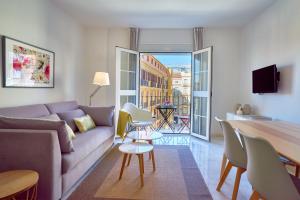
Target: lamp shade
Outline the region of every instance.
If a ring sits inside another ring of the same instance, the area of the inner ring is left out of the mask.
[[[109,85],[110,85],[109,76],[109,74],[105,72],[96,72],[94,76],[93,84],[102,86]]]

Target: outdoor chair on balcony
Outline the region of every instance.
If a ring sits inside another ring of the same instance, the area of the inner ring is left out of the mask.
[[[132,103],[125,103],[122,109],[123,111],[127,112],[131,115],[132,119],[132,121],[129,125],[129,131],[134,130],[146,130],[148,126],[149,127],[152,129],[153,129],[153,124],[155,121],[155,117],[153,117],[151,112],[146,110],[140,109],[135,105]]]

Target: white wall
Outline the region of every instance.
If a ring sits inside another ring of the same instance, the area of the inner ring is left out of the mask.
[[[98,106],[108,106],[115,105],[115,83],[116,65],[115,50],[116,46],[127,48],[129,48],[129,28],[86,28],[84,35],[85,35],[84,43],[85,55],[86,77],[87,83],[91,83],[93,79],[94,73],[97,71],[104,71],[109,73],[111,86],[102,87],[100,91],[94,96],[93,101],[93,105]],[[88,97],[96,87],[91,84],[87,84],[84,95]],[[85,100],[88,102],[88,99]]]
[[[83,101],[81,94],[83,90],[82,84],[79,80],[83,71],[82,60],[82,28],[70,17],[66,15],[59,9],[54,6],[48,0],[28,0],[24,1],[14,0],[2,0],[0,8],[0,35],[8,36],[55,52],[55,89],[24,89],[4,88],[0,87],[0,107],[57,101],[75,99]],[[2,85],[2,75],[0,80]],[[0,72],[2,74],[2,66]]]
[[[287,0],[283,1],[278,1],[244,28],[242,33],[241,46],[242,58],[240,76],[240,94],[239,101],[242,103],[249,103],[255,106],[255,111],[259,114],[268,116],[279,119],[300,123],[300,76],[300,12],[299,13],[300,4],[300,0]],[[270,65],[275,63],[281,73],[281,80],[279,86],[279,92],[274,94],[266,94],[262,95],[252,94],[252,76],[251,71],[258,68]]]
[[[234,106],[238,100],[238,95],[239,87],[238,83],[239,79],[240,55],[240,28],[205,28],[204,30],[203,39],[204,47],[213,46],[213,61],[212,68],[213,72],[212,77],[212,114],[211,112],[212,122],[211,131],[213,135],[221,135],[221,131],[218,123],[214,119],[215,116],[217,116],[225,119],[226,115],[226,112],[233,112]]]
[[[142,52],[189,52],[193,51],[193,33],[192,29],[141,29],[140,31],[139,50]]]

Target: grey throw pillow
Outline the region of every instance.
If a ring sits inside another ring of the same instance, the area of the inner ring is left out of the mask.
[[[75,109],[77,110],[66,111],[68,112],[57,113],[57,114],[61,120],[67,121],[66,122],[75,133],[76,131],[77,133],[78,129],[74,121],[74,118],[78,118],[87,115],[80,109]]]
[[[108,107],[94,107],[84,106],[80,106],[81,109],[87,114],[91,116],[97,126],[113,126],[114,116],[114,112],[115,108],[114,106]]]
[[[13,118],[2,116],[0,116],[0,129],[22,129],[43,130],[56,130],[58,134],[58,137],[61,150],[62,153],[69,153],[73,151],[74,151],[73,143],[72,142],[68,135],[68,131],[66,127],[66,122],[62,120],[56,121],[47,120],[43,119],[23,118]]]

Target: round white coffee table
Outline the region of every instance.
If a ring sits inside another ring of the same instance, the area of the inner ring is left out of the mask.
[[[153,169],[155,172],[155,162],[153,149],[153,145],[146,143],[138,142],[134,142],[136,143],[129,143],[123,144],[119,146],[119,150],[124,154],[120,173],[119,178],[119,180],[121,180],[126,162],[128,155],[131,157],[132,154],[138,155],[140,172],[141,186],[145,185],[144,184],[143,176],[144,172],[144,161],[143,154],[148,152],[151,153],[152,159]]]
[[[163,137],[163,134],[159,132],[155,131],[148,131],[150,132],[144,131],[132,131],[127,134],[127,137],[134,140],[135,141],[142,140],[149,141],[150,144],[152,144],[152,141],[155,140],[159,139]]]
[[[132,131],[127,134],[127,137],[133,140],[133,142],[140,141],[146,141],[150,144],[153,145],[153,140],[155,140],[159,139],[163,137],[163,134],[159,132],[155,131],[148,131],[150,132],[144,131]],[[131,165],[130,164],[131,159],[131,155],[129,155],[127,166]],[[153,154],[149,153],[149,159],[151,159],[152,155]]]

